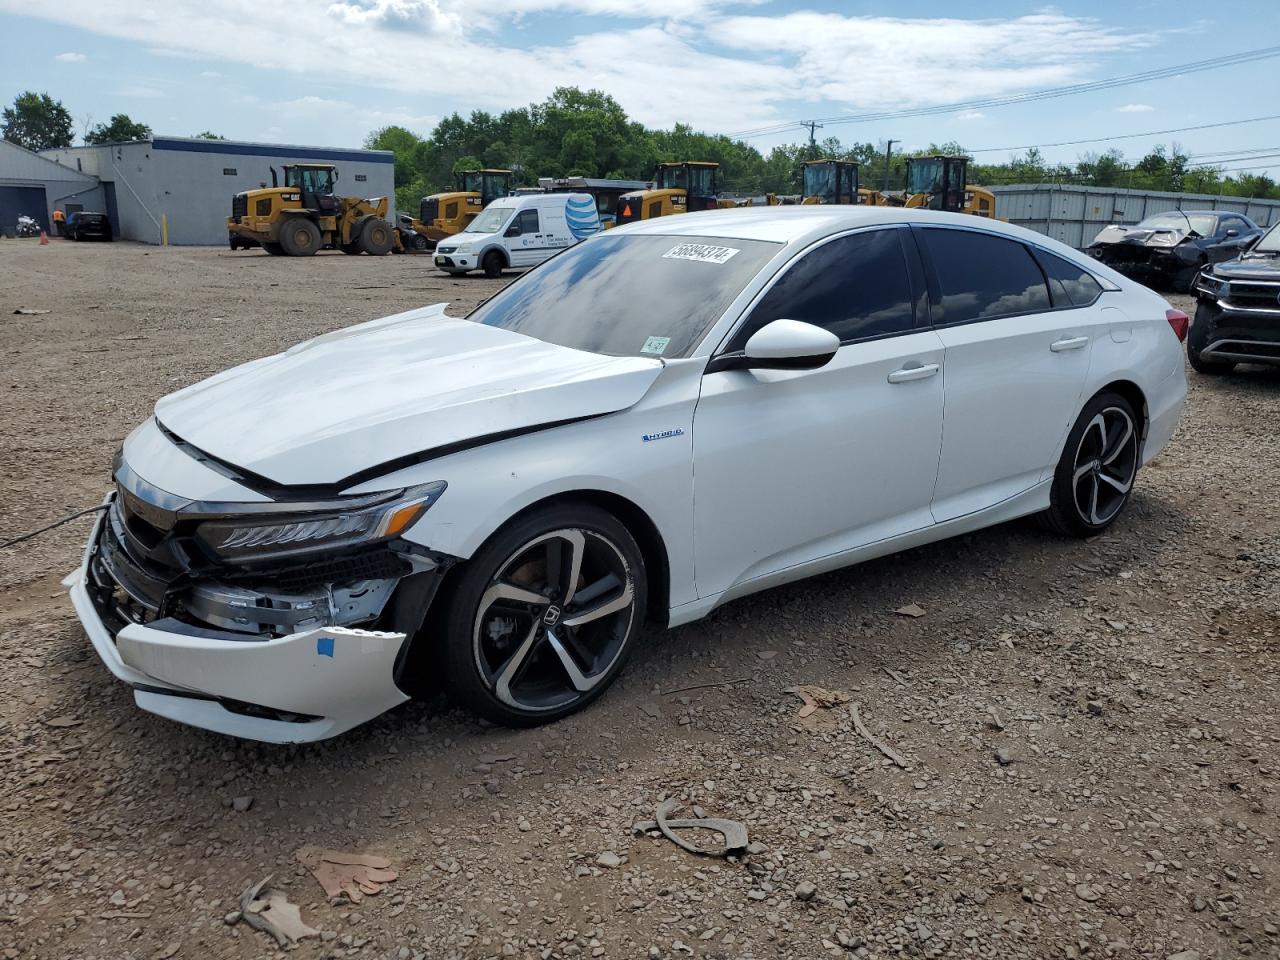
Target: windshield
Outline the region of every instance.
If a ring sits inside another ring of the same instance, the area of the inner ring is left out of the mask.
[[[1274,226],[1255,243],[1249,252],[1253,253],[1259,253],[1276,254],[1280,253],[1280,223]]]
[[[471,313],[468,319],[570,348],[615,356],[686,357],[739,293],[783,246],[779,243],[720,238],[603,234],[570,248],[520,278]]]
[[[803,170],[803,195],[819,197],[828,202],[834,202],[836,198],[836,184],[835,180],[836,168],[829,164],[806,165]]]
[[[1210,215],[1183,214],[1179,212],[1172,212],[1153,215],[1140,222],[1137,227],[1148,229],[1171,229],[1185,231],[1189,228],[1202,236],[1209,236],[1214,233],[1216,218]]]
[[[498,232],[511,214],[512,208],[505,206],[500,207],[492,206],[484,210],[469,224],[464,228],[463,232],[491,234]]]

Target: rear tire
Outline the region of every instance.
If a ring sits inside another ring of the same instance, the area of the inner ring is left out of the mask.
[[[360,230],[359,244],[364,253],[374,256],[381,256],[390,252],[394,244],[391,225],[378,218],[369,218]]]
[[[358,240],[347,244],[338,245],[341,252],[348,255],[358,255],[362,253],[362,249]]]
[[[495,250],[486,254],[482,262],[482,266],[484,273],[487,278],[494,279],[501,277],[505,262],[502,254]]]
[[[1129,501],[1140,462],[1142,423],[1129,401],[1117,393],[1102,391],[1087,403],[1068,436],[1051,485],[1051,505],[1039,517],[1044,526],[1061,535],[1082,538],[1098,535],[1113,524]]]
[[[647,578],[642,554],[627,528],[613,515],[593,505],[578,502],[549,506],[508,523],[491,537],[461,569],[444,614],[444,657],[447,680],[462,705],[496,723],[524,728],[550,722],[584,708],[604,692],[623,667],[643,623],[647,597]]]
[[[280,245],[288,255],[297,257],[312,256],[319,250],[322,240],[320,229],[310,220],[299,217],[292,217],[287,220],[280,233]]]
[[[1203,303],[1198,303],[1193,322],[1188,334],[1186,346],[1189,364],[1197,372],[1206,375],[1223,375],[1231,372],[1236,366],[1235,362],[1202,359],[1201,351],[1210,345],[1216,328],[1217,314]]]

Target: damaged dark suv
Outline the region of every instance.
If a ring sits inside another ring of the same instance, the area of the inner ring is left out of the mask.
[[[1177,210],[1151,215],[1135,226],[1112,224],[1100,231],[1085,252],[1121,273],[1148,284],[1159,284],[1180,291],[1190,291],[1197,275],[1205,266],[1234,258],[1264,231],[1251,220],[1241,214],[1216,211],[1184,211]]]
[[[1228,374],[1239,362],[1280,366],[1280,224],[1276,224],[1238,258],[1206,267],[1195,280],[1194,291],[1198,303],[1187,341],[1188,359],[1194,369],[1203,374]]]

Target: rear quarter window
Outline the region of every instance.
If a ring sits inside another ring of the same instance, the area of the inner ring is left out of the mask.
[[[1054,307],[1059,309],[1088,306],[1095,302],[1104,290],[1096,279],[1087,270],[1049,252],[1036,248],[1034,254],[1044,271],[1048,280]]]

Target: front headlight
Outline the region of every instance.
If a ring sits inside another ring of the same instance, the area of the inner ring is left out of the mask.
[[[286,516],[288,505],[282,503],[280,516],[251,516],[204,522],[197,528],[196,535],[214,554],[226,560],[245,561],[385,541],[401,534],[416,522],[443,493],[447,485],[443,480],[410,489],[388,502],[349,511],[334,503],[334,508]]]

